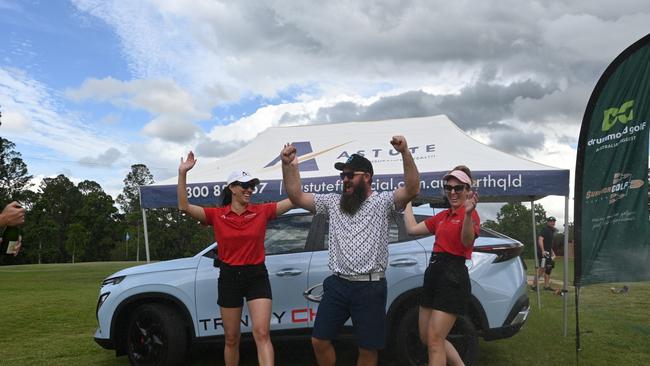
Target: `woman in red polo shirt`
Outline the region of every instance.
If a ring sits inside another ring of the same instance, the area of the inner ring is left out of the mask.
[[[215,238],[218,243],[218,256],[221,262],[218,283],[218,298],[217,302],[220,307],[225,337],[224,357],[226,366],[237,365],[239,360],[240,325],[244,296],[246,300],[253,325],[253,334],[257,348],[259,365],[274,365],[274,353],[269,333],[272,304],[271,289],[265,264],[264,241],[267,221],[283,214],[293,207],[289,199],[263,204],[251,204],[250,198],[259,180],[244,171],[236,171],[230,174],[222,196],[222,206],[214,208],[206,208],[189,204],[186,193],[186,174],[197,162],[192,151],[184,162],[182,158],[179,167],[177,192],[179,209],[205,224],[213,226]]]
[[[405,210],[404,219],[407,232],[411,235],[435,234],[435,241],[429,266],[425,272],[422,292],[420,298],[419,323],[419,331],[422,342],[427,345],[429,357],[429,365],[462,365],[463,361],[454,347],[446,338],[459,315],[465,314],[471,291],[471,286],[465,260],[471,258],[475,238],[479,235],[480,219],[475,209],[479,198],[471,189],[472,180],[470,170],[465,166],[458,166],[443,177],[445,195],[452,207],[417,224],[413,212],[412,207],[409,203]]]

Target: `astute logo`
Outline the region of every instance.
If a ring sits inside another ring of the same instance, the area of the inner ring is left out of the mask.
[[[296,149],[296,156],[300,157],[304,156],[313,152],[313,150],[310,141],[300,141],[291,143]],[[299,164],[299,171],[319,171],[315,158],[311,158],[303,161],[301,160]],[[268,163],[264,168],[272,166],[276,164],[281,160],[281,156],[279,154],[275,159]]]
[[[609,193],[609,204],[612,204],[626,196],[630,189],[636,189],[642,187],[645,182],[641,179],[632,179],[632,174],[628,173],[615,173],[612,181],[612,185],[596,191],[587,191],[585,198],[592,201],[601,198],[606,198]]]
[[[318,171],[319,169],[315,158],[330,151],[350,143],[351,141],[346,142],[329,147],[320,151],[315,152],[314,153],[310,141],[300,141],[291,143],[296,149],[296,155],[299,161],[299,171]],[[280,167],[276,164],[281,161],[281,156],[279,155],[274,159],[263,167],[273,169]]]
[[[618,108],[609,108],[604,111],[604,116],[602,126],[602,131],[604,132],[609,130],[618,122],[625,124],[633,119],[634,115],[632,107],[634,106],[634,99],[629,101],[625,102]]]

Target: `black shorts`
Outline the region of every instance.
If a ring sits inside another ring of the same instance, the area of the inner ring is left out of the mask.
[[[425,272],[423,287],[419,301],[420,306],[459,315],[465,315],[471,294],[471,285],[464,257],[456,256],[445,253],[434,253],[431,258],[430,264]]]
[[[544,272],[546,275],[550,275],[555,265],[554,266],[554,261],[550,255],[541,255],[538,257],[539,263],[539,268],[544,268]]]
[[[243,297],[248,301],[260,298],[265,298],[272,299],[272,293],[267,270],[264,264],[250,265],[232,266],[222,262],[220,265],[220,272],[218,280],[218,305],[222,307],[231,308],[243,307]]]

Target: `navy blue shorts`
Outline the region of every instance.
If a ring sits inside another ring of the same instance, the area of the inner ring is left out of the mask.
[[[324,293],[317,312],[312,335],[316,339],[331,340],[336,339],[341,328],[347,320],[351,317],[357,338],[359,347],[370,350],[377,350],[385,348],[386,338],[386,316],[385,311],[387,299],[387,284],[385,278],[378,281],[349,281],[332,274],[324,280],[323,285]]]
[[[471,297],[471,285],[464,257],[455,256],[444,253],[435,253],[432,257],[429,265],[425,272],[423,286],[419,302],[422,307],[438,310],[448,313],[460,315],[464,315]]]
[[[243,297],[248,301],[260,298],[265,298],[272,299],[272,293],[267,270],[264,264],[250,265],[232,266],[222,262],[220,265],[220,272],[218,280],[218,298],[217,302],[219,306],[227,308],[237,308],[243,306]]]

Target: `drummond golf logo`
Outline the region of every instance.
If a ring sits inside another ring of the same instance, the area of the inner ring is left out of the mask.
[[[586,196],[586,201],[594,201],[602,199],[608,199],[610,205],[627,196],[629,190],[639,188],[643,186],[644,182],[642,179],[632,179],[632,174],[628,173],[615,173],[612,181],[612,185],[595,191],[587,191]]]
[[[637,135],[645,132],[648,122],[646,121],[634,121],[635,115],[634,110],[635,100],[630,100],[625,102],[619,107],[614,107],[605,109],[602,123],[600,130],[596,130],[593,137],[587,140],[587,147],[595,147],[597,152],[616,148],[623,144],[628,144],[637,141]],[[614,129],[618,124],[622,127]]]
[[[634,118],[633,108],[634,104],[634,100],[624,102],[619,108],[614,107],[604,110],[604,114],[602,126],[602,131],[604,132],[609,130],[618,122],[625,124],[630,121]]]

